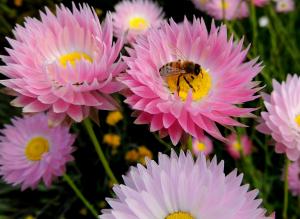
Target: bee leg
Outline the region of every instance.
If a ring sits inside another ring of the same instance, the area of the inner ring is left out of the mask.
[[[177,92],[179,96],[180,88],[180,77],[183,75],[179,75],[177,79]]]
[[[194,88],[186,78],[184,75],[183,77],[185,81],[189,86],[191,89],[192,87],[192,89],[195,93],[195,89]]]

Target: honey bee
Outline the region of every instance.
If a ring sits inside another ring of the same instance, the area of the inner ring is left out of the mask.
[[[177,94],[178,93],[179,95],[180,89],[180,82],[182,78],[192,90],[195,91],[195,90],[191,83],[200,73],[203,79],[203,74],[202,70],[201,65],[198,64],[191,61],[180,59],[176,60],[178,61],[173,61],[166,64],[162,66],[159,70],[160,75],[164,78],[166,79],[166,78],[171,76],[176,77]]]

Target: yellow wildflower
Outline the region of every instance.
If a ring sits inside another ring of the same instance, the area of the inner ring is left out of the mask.
[[[134,149],[129,151],[128,151],[125,156],[125,160],[130,162],[134,162],[138,160],[139,159],[139,155],[137,151]]]
[[[106,123],[109,125],[113,126],[117,124],[117,123],[123,119],[123,116],[121,112],[119,111],[112,111],[114,112],[109,112],[109,113],[106,119]]]
[[[120,146],[121,142],[121,138],[120,136],[116,134],[108,133],[109,134],[105,134],[103,138],[103,143],[105,143],[110,146],[114,149],[115,149]]]
[[[24,218],[27,219],[35,219],[35,217],[31,215],[28,215]]]
[[[138,150],[139,155],[139,159],[138,161],[144,165],[145,165],[145,159],[147,156],[150,160],[151,159],[153,158],[153,154],[152,153],[146,146],[143,145],[139,147]]]

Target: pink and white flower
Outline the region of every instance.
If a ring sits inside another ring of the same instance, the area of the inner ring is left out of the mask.
[[[295,8],[295,4],[294,0],[276,0],[276,11],[282,13],[286,13],[294,10]]]
[[[261,124],[256,128],[261,132],[266,134],[270,134],[276,142],[275,147],[275,151],[278,153],[286,153],[289,159],[295,161],[300,157],[300,95],[299,97],[300,89],[300,77],[296,75],[288,75],[287,81],[280,84],[275,80],[273,80],[273,92],[269,95],[264,95],[264,102],[267,112],[261,112],[262,119]]]
[[[210,0],[206,5],[206,9],[207,13],[216,19],[221,20],[225,18],[227,20],[239,19],[243,18],[248,17],[249,13],[249,11],[248,6],[246,2],[242,0]]]
[[[262,7],[269,3],[271,1],[269,0],[253,0],[253,4],[258,7]]]
[[[211,154],[213,150],[213,143],[212,141],[209,137],[205,136],[204,135],[202,139],[198,139],[194,138],[192,140],[192,146],[193,152],[195,155],[199,155],[200,153],[204,153],[205,156],[207,156]]]
[[[75,148],[71,147],[75,140],[75,136],[69,133],[68,127],[58,126],[52,128],[48,126],[48,119],[46,115],[42,113],[29,117],[12,119],[12,125],[5,125],[5,128],[0,131],[0,174],[3,177],[4,181],[15,186],[17,185],[21,185],[22,190],[29,188],[35,188],[42,179],[47,187],[49,187],[55,177],[63,175],[65,173],[66,163],[73,160],[71,154]]]
[[[300,195],[300,160],[297,160],[289,165],[288,170],[288,183],[289,189],[295,197]]]
[[[146,160],[146,167],[140,165],[131,168],[130,172],[124,178],[125,185],[116,185],[113,189],[116,194],[116,198],[109,198],[107,201],[112,209],[106,209],[102,211],[101,219],[151,219],[155,218],[166,219],[215,219],[219,218],[230,219],[272,219],[265,216],[265,210],[260,207],[261,200],[256,198],[258,191],[256,190],[248,191],[250,185],[241,185],[243,174],[237,175],[236,169],[226,176],[224,173],[224,162],[217,163],[216,157],[211,161],[207,161],[203,154],[199,156],[195,162],[190,152],[186,156],[182,151],[178,157],[173,150],[170,156],[159,154],[158,163],[152,160]]]
[[[125,93],[127,103],[134,109],[137,117],[135,124],[150,124],[150,131],[159,131],[161,136],[169,135],[173,144],[177,144],[183,135],[187,133],[198,139],[203,138],[204,132],[218,139],[226,141],[217,127],[216,123],[226,126],[243,126],[231,117],[250,116],[254,108],[240,108],[236,105],[258,98],[254,95],[259,89],[256,82],[251,81],[260,72],[262,67],[256,63],[257,59],[245,62],[248,49],[243,49],[243,41],[234,43],[232,36],[228,40],[226,26],[216,27],[213,22],[209,33],[203,21],[195,18],[191,24],[186,18],[183,23],[177,24],[172,20],[163,23],[160,29],[152,29],[144,36],[138,38],[132,49],[128,49],[129,57],[124,58],[129,68],[125,74],[119,77],[129,90]],[[190,85],[182,78],[178,80],[178,74],[162,74],[162,68],[172,62],[180,62],[177,60],[184,60],[194,63],[195,68],[197,63],[201,69],[201,73],[188,78]]]
[[[228,141],[228,142],[226,145],[227,150],[230,155],[235,159],[240,159],[242,153],[245,156],[251,154],[253,146],[252,147],[252,143],[250,139],[247,135],[244,135],[240,136],[240,141],[238,138],[236,134],[234,133],[233,133],[227,137]]]
[[[158,28],[163,20],[164,15],[163,10],[155,3],[150,0],[125,0],[115,5],[115,13],[112,14],[114,27],[114,32],[117,37],[127,34],[127,41],[130,43],[134,42],[136,37],[147,32],[150,27],[154,28]]]
[[[0,71],[10,79],[0,81],[2,84],[17,92],[17,97],[12,103],[14,106],[23,107],[23,112],[30,113],[49,111],[52,116],[63,119],[66,115],[78,122],[82,121],[89,113],[92,108],[106,110],[110,110],[115,109],[117,104],[109,94],[122,90],[122,85],[115,80],[115,76],[125,69],[125,64],[121,62],[116,62],[123,44],[121,39],[113,44],[113,27],[111,17],[109,13],[102,27],[101,26],[94,10],[85,4],[79,6],[78,10],[74,4],[72,11],[62,5],[56,8],[56,16],[47,7],[45,13],[40,11],[41,21],[34,18],[26,18],[23,26],[17,25],[14,31],[15,39],[8,39],[12,48],[7,48],[8,56],[1,56],[5,65],[0,67]]]

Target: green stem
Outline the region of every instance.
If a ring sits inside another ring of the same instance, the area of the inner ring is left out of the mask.
[[[106,158],[98,140],[93,129],[91,121],[88,118],[83,121],[83,124],[86,129],[87,133],[88,133],[93,144],[101,162],[107,174],[111,180],[113,184],[117,184],[118,182],[112,171]]]
[[[156,140],[166,147],[169,151],[170,150],[172,149],[172,146],[160,138],[157,134],[153,133],[154,136]]]
[[[70,177],[66,174],[65,175],[64,173],[63,178],[69,185],[73,190],[77,196],[90,211],[92,213],[94,217],[98,219],[98,214],[94,207],[93,206],[83,195],[79,189],[77,187]]]
[[[285,163],[284,180],[284,198],[283,213],[282,212],[283,219],[287,219],[288,217],[287,218],[288,202],[288,170],[289,162],[288,158],[285,158]]]
[[[257,35],[258,37],[257,24],[256,13],[255,6],[253,0],[250,0],[250,6],[251,20],[252,30],[253,36],[252,34],[253,38],[253,48],[254,54],[256,57],[257,51],[256,47],[257,45]]]

